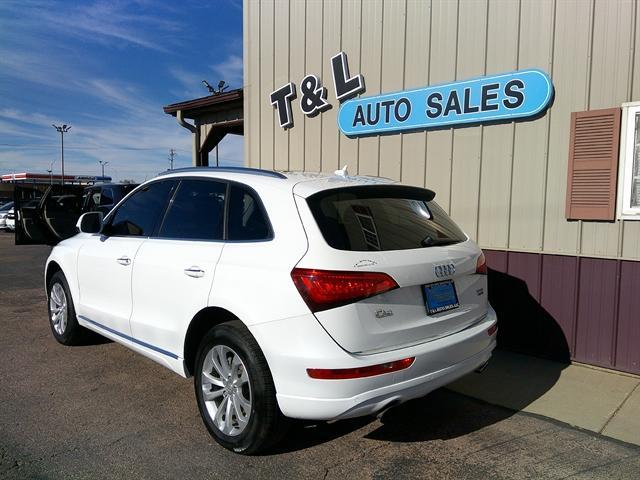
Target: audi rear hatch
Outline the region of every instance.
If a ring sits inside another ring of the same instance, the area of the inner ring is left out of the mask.
[[[487,297],[486,265],[481,251],[460,229],[434,200],[434,193],[425,189],[394,184],[361,184],[355,181],[337,188],[333,187],[313,192],[310,187],[294,188],[295,199],[309,239],[309,249],[292,273],[293,280],[302,296],[326,331],[341,347],[350,352],[363,354],[389,350],[434,340],[461,331],[486,316],[488,306]]]

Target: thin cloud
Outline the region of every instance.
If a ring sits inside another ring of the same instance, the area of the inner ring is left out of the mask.
[[[242,57],[235,55],[230,55],[223,61],[212,66],[212,70],[219,75],[221,80],[223,80],[233,88],[239,88],[243,86],[243,62]]]

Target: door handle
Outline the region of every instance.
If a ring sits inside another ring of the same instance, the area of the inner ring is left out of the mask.
[[[186,269],[184,269],[184,273],[190,277],[199,278],[203,277],[205,275],[205,271],[200,268],[201,267],[195,266],[193,266]]]
[[[125,256],[124,256],[117,259],[117,262],[122,265],[127,266],[131,264],[131,260],[129,257]]]

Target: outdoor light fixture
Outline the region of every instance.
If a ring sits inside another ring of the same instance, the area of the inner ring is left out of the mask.
[[[202,80],[203,85],[204,85],[211,94],[215,94],[216,92],[216,91],[206,80]]]
[[[101,165],[102,171],[102,177],[106,176],[105,175],[105,166],[110,163],[107,161],[98,160],[99,164]]]
[[[64,186],[64,133],[67,133],[71,129],[71,125],[64,124],[61,126],[57,126],[54,124],[51,125],[61,134],[61,165],[62,177],[61,182]]]
[[[209,84],[206,80],[202,80],[202,83],[212,95],[216,95],[220,94],[224,92],[224,90],[228,88],[225,81],[224,80],[220,80],[217,87],[217,90]]]

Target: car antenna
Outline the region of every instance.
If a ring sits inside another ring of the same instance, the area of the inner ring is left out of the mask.
[[[341,169],[334,171],[334,175],[343,177],[347,177],[348,175],[348,170],[347,172],[348,166],[349,165],[343,165],[345,166]]]

